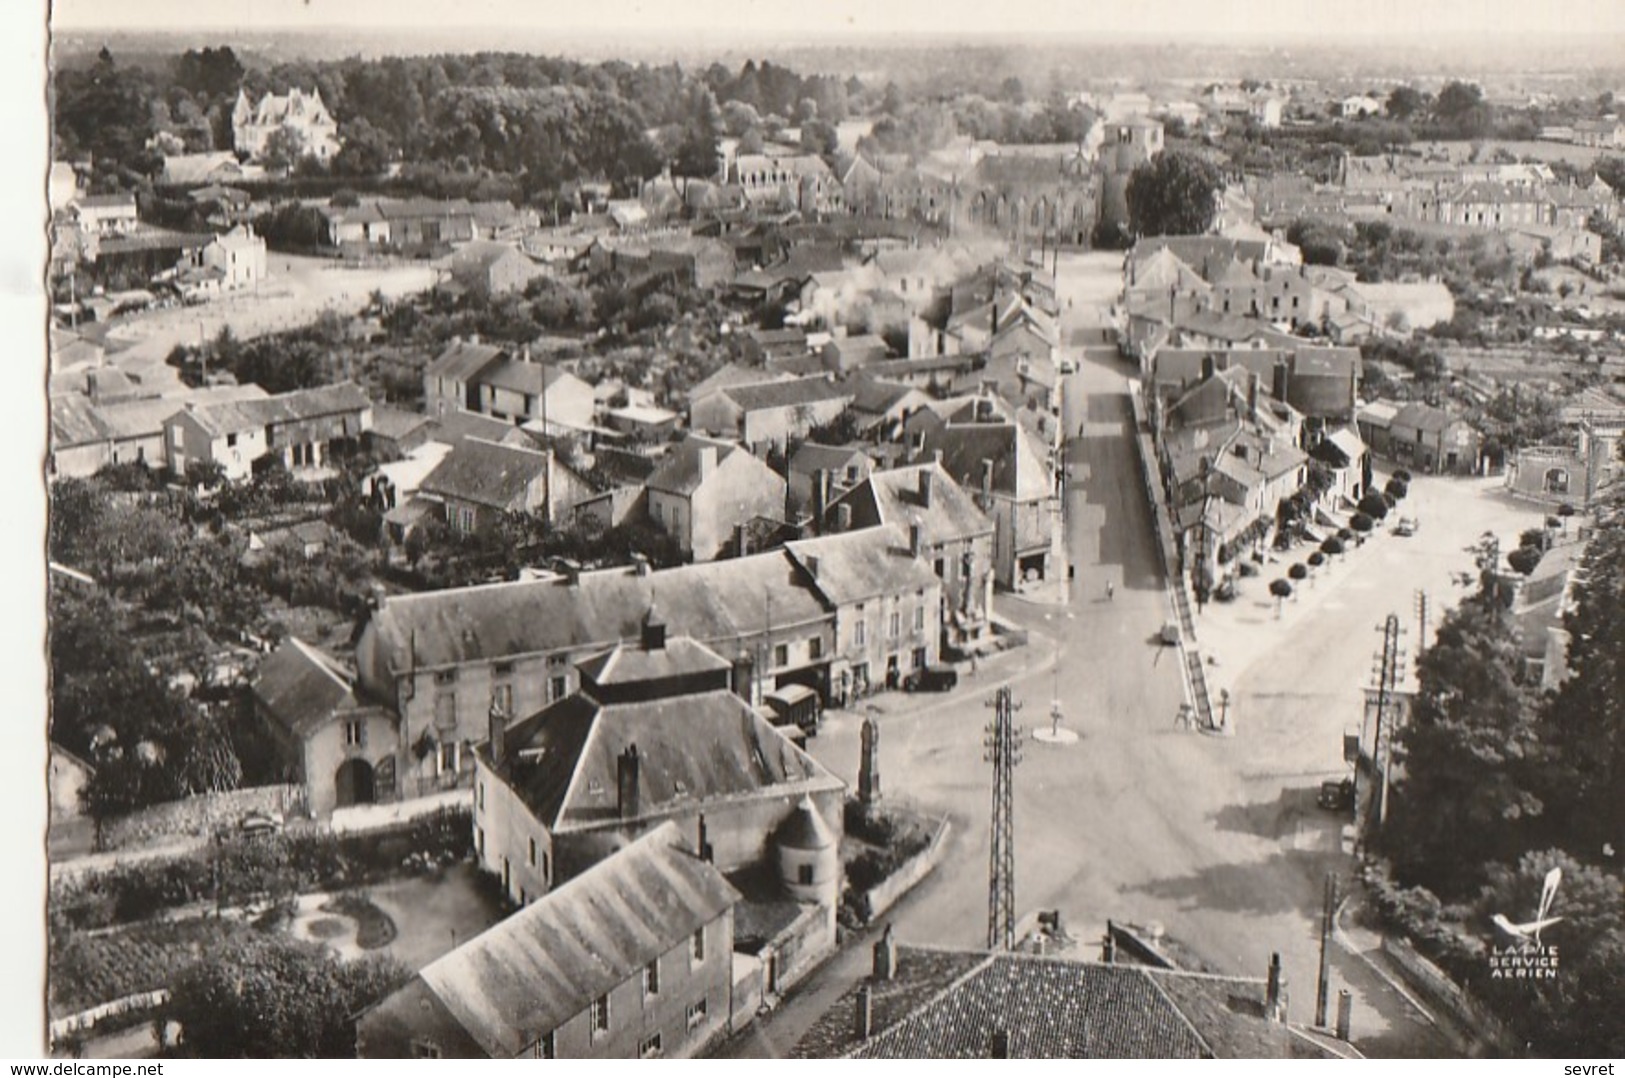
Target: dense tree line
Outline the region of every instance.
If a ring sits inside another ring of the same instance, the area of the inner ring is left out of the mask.
[[[715,171],[717,138],[723,133],[720,103],[732,104],[748,131],[796,123],[829,125],[844,119],[862,83],[823,75],[803,76],[779,65],[749,61],[736,71],[717,64],[703,70],[619,62],[587,63],[555,57],[497,53],[328,61],[296,60],[263,67],[245,66],[229,47],[190,49],[161,66],[122,64],[106,49],[89,65],[61,67],[53,77],[55,156],[94,160],[98,188],[128,188],[157,172],[161,154],[232,149],[231,113],[240,88],[255,101],[268,92],[318,91],[337,122],[344,145],[329,169],[339,175],[373,179],[394,162],[409,163],[424,183],[438,174],[484,173],[517,177],[526,196],[539,199],[578,179],[611,180],[626,191],[675,160],[679,174],[697,175]],[[317,173],[329,168],[309,159],[299,163],[297,145],[271,146],[269,164]]]
[[[1601,512],[1574,588],[1576,604],[1566,618],[1569,675],[1557,691],[1543,691],[1523,660],[1524,642],[1509,609],[1511,592],[1496,545],[1488,540],[1478,548],[1480,588],[1442,621],[1437,638],[1418,661],[1419,690],[1409,722],[1395,741],[1405,774],[1393,791],[1391,818],[1380,842],[1406,892],[1387,897],[1387,907],[1483,996],[1537,1051],[1581,1055],[1617,1055],[1625,1048],[1620,1025],[1608,1015],[1625,981],[1625,913],[1620,904],[1619,858],[1625,849],[1625,729],[1619,721],[1618,700],[1625,696],[1625,500],[1617,496]],[[1498,983],[1483,975],[1483,947],[1492,938],[1491,913],[1534,908],[1542,877],[1554,866],[1565,870],[1554,914],[1565,918],[1543,937],[1561,948],[1564,968],[1556,981]]]

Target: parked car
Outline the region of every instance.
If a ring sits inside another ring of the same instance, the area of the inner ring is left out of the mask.
[[[1160,638],[1162,643],[1167,646],[1179,646],[1182,641],[1182,632],[1179,623],[1170,621],[1164,624],[1160,632]]]
[[[1353,780],[1346,778],[1341,780],[1328,780],[1323,782],[1319,789],[1317,804],[1323,809],[1336,812],[1346,812],[1353,809],[1355,792]]]
[[[283,819],[280,813],[263,811],[250,811],[242,816],[239,822],[239,830],[247,836],[278,834],[284,827]]]
[[[1416,518],[1408,517],[1401,517],[1397,522],[1394,530],[1396,535],[1407,537],[1415,535],[1418,529],[1419,524]]]
[[[953,667],[939,666],[924,666],[910,672],[903,680],[903,687],[907,692],[926,691],[949,691],[957,685],[957,672]]]
[[[1063,358],[1059,361],[1058,368],[1060,374],[1067,375],[1075,373],[1078,369],[1076,361],[1070,358]]]

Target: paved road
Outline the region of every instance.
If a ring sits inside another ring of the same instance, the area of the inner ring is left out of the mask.
[[[1343,717],[1329,708],[1312,731],[1297,720],[1307,695],[1357,694],[1371,642],[1348,625],[1368,615],[1364,607],[1319,611],[1330,623],[1309,636],[1318,673],[1268,655],[1234,687],[1241,733],[1229,739],[1174,729],[1182,694],[1175,653],[1154,640],[1168,614],[1128,426],[1127,368],[1106,350],[1090,349],[1067,389],[1069,442],[1068,544],[1078,575],[1070,606],[1048,609],[1001,597],[1005,615],[1042,633],[1006,673],[984,666],[976,685],[949,698],[917,699],[882,718],[882,777],[888,798],[949,816],[955,827],[948,860],[890,918],[902,941],[969,947],[985,945],[989,778],[980,743],[990,714],[981,699],[1005,676],[1025,706],[1017,721],[1029,727],[1046,723],[1051,699],[1061,699],[1065,724],[1083,735],[1075,746],[1026,743],[1016,777],[1017,912],[1060,907],[1077,937],[1096,938],[1108,920],[1161,924],[1215,970],[1263,977],[1272,951],[1283,955],[1294,1021],[1312,1018],[1321,881],[1326,871],[1348,872],[1335,820],[1314,808],[1313,795],[1321,777],[1337,773]],[[1355,997],[1354,1040],[1373,1055],[1450,1055],[1454,1047],[1409,1003],[1353,955],[1336,954],[1332,990],[1347,986]],[[860,943],[733,1050],[743,1055],[781,1054],[869,961]],[[857,719],[840,716],[812,745],[816,755],[850,783],[857,776]],[[1340,567],[1352,580],[1376,544]]]

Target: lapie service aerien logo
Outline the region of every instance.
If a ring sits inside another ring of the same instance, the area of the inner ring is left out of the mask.
[[[1506,939],[1491,947],[1489,958],[1492,979],[1555,979],[1558,962],[1557,946],[1543,943],[1541,936],[1543,930],[1562,921],[1562,917],[1549,916],[1562,876],[1561,867],[1554,867],[1545,877],[1541,896],[1534,920],[1516,924],[1500,912],[1493,915],[1492,922]]]

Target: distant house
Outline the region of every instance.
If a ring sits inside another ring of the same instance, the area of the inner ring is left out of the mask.
[[[790,459],[787,482],[790,509],[794,513],[810,513],[814,520],[822,520],[824,510],[833,500],[868,477],[874,469],[874,461],[862,446],[828,446],[809,442],[803,444]]]
[[[1342,509],[1356,505],[1370,489],[1371,475],[1370,453],[1354,427],[1350,425],[1333,430],[1309,449],[1310,456],[1326,467],[1331,472],[1332,482],[1324,496],[1334,508]]]
[[[739,186],[752,204],[773,203],[809,214],[828,214],[842,207],[842,191],[836,176],[822,158],[812,155],[776,157],[759,154],[743,154],[728,164],[723,182]]]
[[[134,231],[139,223],[135,194],[107,194],[103,195],[81,195],[71,204],[71,210],[83,231],[98,236],[120,236]]]
[[[693,438],[673,447],[662,465],[645,481],[650,518],[676,540],[684,555],[699,561],[712,560],[724,551],[746,525],[758,518],[782,520],[785,508],[786,481],[761,460],[739,446]]]
[[[943,468],[976,502],[995,525],[993,557],[995,578],[1001,586],[1015,590],[1024,582],[1051,579],[1060,571],[1060,505],[1045,449],[1018,423],[970,423],[948,425],[926,435],[925,454],[939,456]]]
[[[1352,95],[1342,99],[1338,104],[1338,112],[1341,117],[1347,119],[1354,119],[1380,116],[1383,111],[1383,103],[1376,98],[1369,95]]]
[[[868,378],[860,378],[853,383],[854,395],[850,410],[856,420],[859,431],[866,435],[873,434],[885,440],[899,440],[906,417],[931,404],[932,399],[919,388],[901,383],[879,381]]]
[[[213,404],[187,404],[166,422],[168,463],[172,472],[183,476],[191,463],[220,465],[228,481],[247,479],[256,461],[276,456],[291,471],[324,467],[334,446],[357,445],[372,423],[372,403],[360,386],[347,382],[250,400]]]
[[[1476,429],[1464,419],[1454,416],[1440,408],[1413,401],[1401,408],[1394,416],[1388,427],[1387,452],[1393,459],[1427,473],[1476,474],[1480,464],[1481,437]]]
[[[534,892],[516,913],[423,968],[409,982],[360,1014],[356,1024],[356,1055],[361,1058],[625,1059],[690,1056],[730,1029],[734,960],[734,908],[742,897],[709,860],[690,848],[677,824],[667,822],[611,854],[558,890]]]
[[[419,198],[403,200],[384,200],[378,203],[378,210],[388,224],[390,245],[396,249],[412,254],[433,253],[474,239],[476,227],[472,207],[463,199],[437,200]]]
[[[249,172],[238,161],[232,151],[212,151],[203,153],[168,155],[164,158],[162,181],[165,186],[190,187],[240,183],[250,178]]]
[[[352,676],[331,658],[295,637],[290,637],[260,663],[251,690],[255,713],[281,752],[281,778],[302,788],[307,809],[313,816],[326,817],[336,808],[392,800],[395,792],[394,750],[396,741],[396,722],[386,710],[357,698]]]
[[[559,366],[529,361],[528,350],[516,357],[504,348],[473,342],[455,341],[424,369],[424,392],[428,414],[439,417],[460,411],[474,412],[517,424],[544,419],[550,424],[585,428],[592,425],[596,406],[591,386]]]
[[[486,298],[523,291],[530,281],[542,273],[541,269],[516,247],[508,243],[492,241],[475,241],[458,249],[441,264],[449,281],[473,295]]]
[[[403,457],[431,439],[437,426],[436,420],[429,415],[386,405],[378,405],[374,407],[373,425],[368,434],[368,446],[392,457]]]
[[[692,400],[690,422],[693,429],[704,433],[733,438],[752,448],[767,446],[782,447],[792,438],[804,437],[813,427],[834,420],[853,400],[852,390],[823,378],[807,378],[788,382],[724,386]]]
[[[152,469],[167,468],[169,461],[167,421],[188,402],[198,405],[265,399],[267,395],[258,385],[193,388],[168,396],[102,401],[100,387],[104,380],[116,381],[111,371],[97,370],[86,373],[88,395],[78,392],[51,396],[50,449],[46,466],[51,477],[88,476],[109,465],[140,463]]]
[[[907,529],[920,526],[920,557],[930,564],[942,587],[943,649],[961,651],[973,647],[988,635],[994,583],[994,522],[979,509],[974,499],[956,484],[940,464],[933,462],[873,473],[853,489],[833,499],[824,516],[824,529],[831,534],[892,524]]]
[[[857,336],[835,337],[824,345],[822,352],[828,367],[837,372],[843,374],[858,370],[873,362],[884,360],[891,357],[891,348],[879,335],[866,334]]]
[[[252,226],[242,225],[216,237],[199,252],[202,266],[219,273],[222,290],[231,291],[254,287],[266,277],[267,255],[265,240],[254,233]]]
[[[550,452],[502,445],[469,437],[459,442],[418,485],[418,495],[444,504],[446,522],[455,532],[472,533],[488,530],[509,513],[529,513],[548,521],[558,521],[589,489],[584,481]]]
[[[317,87],[307,95],[295,86],[286,95],[266,94],[256,105],[250,101],[245,90],[240,89],[231,115],[235,149],[257,160],[264,156],[271,136],[278,131],[286,131],[299,155],[312,157],[324,162],[330,161],[341,148],[336,122],[328,111]]]
[[[934,664],[940,652],[945,617],[942,584],[932,569],[922,523],[914,522],[858,530],[785,544],[789,558],[811,577],[816,588],[835,609],[830,672],[832,702],[846,707],[853,692],[899,688],[905,675]]]

